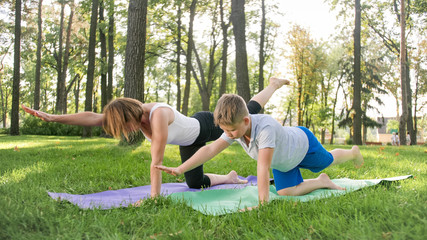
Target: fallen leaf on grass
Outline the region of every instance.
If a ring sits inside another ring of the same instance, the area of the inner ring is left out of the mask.
[[[398,152],[394,155],[399,156],[399,153]]]
[[[16,145],[14,148],[14,151],[19,152],[20,150]]]
[[[385,239],[390,239],[392,235],[392,233],[390,232],[384,233],[383,231],[382,236],[382,238]]]
[[[151,239],[157,239],[155,238],[160,237],[164,235],[162,232],[158,232],[160,233],[156,233],[150,236]],[[165,234],[171,237],[176,236],[182,233],[182,230],[179,231],[175,233],[173,233]]]

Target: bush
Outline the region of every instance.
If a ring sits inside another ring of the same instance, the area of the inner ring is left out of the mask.
[[[346,144],[349,145],[353,145],[353,139],[351,138],[349,138],[345,140]]]
[[[28,117],[24,119],[20,131],[22,134],[35,135],[46,135],[69,136],[82,136],[83,127],[79,126],[62,124],[53,122],[46,122],[34,117]],[[92,136],[99,136],[102,132],[102,127],[92,127]]]
[[[0,134],[9,134],[10,133],[10,129],[8,128],[0,128]]]

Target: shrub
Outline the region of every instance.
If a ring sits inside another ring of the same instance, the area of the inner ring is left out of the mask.
[[[28,117],[23,119],[22,125],[19,131],[23,134],[34,135],[46,135],[69,136],[82,136],[83,127],[79,126],[69,125],[58,123],[50,122],[46,122],[34,117]],[[102,132],[102,127],[92,127],[92,136],[99,136]]]

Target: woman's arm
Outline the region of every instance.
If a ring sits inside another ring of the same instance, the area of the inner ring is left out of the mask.
[[[170,109],[166,108],[157,108],[152,114],[150,122],[152,132],[151,143],[151,155],[152,159],[150,167],[151,193],[151,197],[155,197],[160,194],[162,179],[161,171],[154,166],[161,165],[163,161],[164,153],[167,142],[168,132],[168,126],[170,118]]]
[[[263,204],[269,201],[269,184],[270,168],[274,150],[273,148],[265,148],[259,150],[257,168],[257,180],[258,188],[259,200],[260,204]]]
[[[47,122],[56,122],[64,124],[72,125],[85,126],[102,126],[102,122],[103,114],[96,113],[92,112],[82,112],[74,114],[66,114],[62,115],[48,114],[44,112],[32,109],[25,106],[21,105],[24,111]]]

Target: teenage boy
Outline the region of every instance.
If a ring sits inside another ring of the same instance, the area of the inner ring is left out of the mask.
[[[249,114],[245,102],[240,96],[232,94],[225,94],[218,101],[214,114],[215,124],[219,125],[224,131],[221,137],[212,143],[203,147],[188,160],[177,168],[171,168],[163,166],[156,167],[173,175],[179,175],[200,165],[211,159],[234,142],[237,141],[252,158],[257,160],[258,193],[260,203],[269,202],[269,184],[270,168],[272,168],[276,189],[279,195],[299,196],[321,188],[344,190],[345,189],[333,183],[325,173],[320,174],[317,178],[303,180],[299,168],[309,169],[313,172],[319,172],[327,167],[352,160],[358,169],[365,163],[358,147],[354,145],[351,150],[341,149],[335,149],[329,152],[324,148],[310,130],[304,127],[283,127],[271,116],[262,114],[254,115]]]

